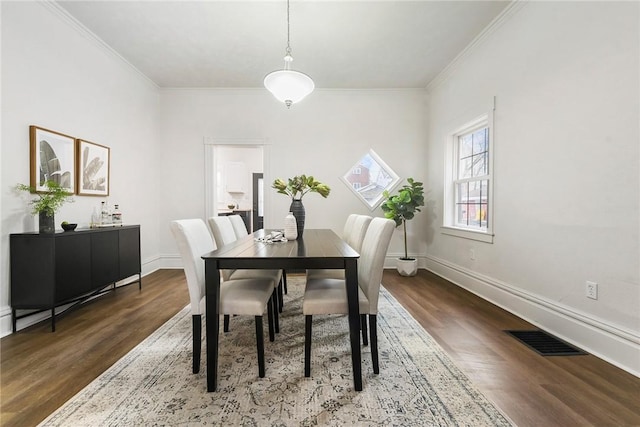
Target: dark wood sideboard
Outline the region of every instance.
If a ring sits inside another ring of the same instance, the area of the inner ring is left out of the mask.
[[[251,211],[249,210],[234,210],[230,212],[220,212],[217,216],[222,216],[239,215],[242,219],[244,223],[248,233],[252,233],[251,220]]]
[[[141,290],[141,283],[140,225],[123,226],[51,233],[23,233],[10,235],[10,266],[12,322],[15,333],[17,319],[43,311],[51,310],[51,319],[52,331],[55,331],[55,307],[72,303],[81,303],[92,297],[116,288],[116,282],[137,275],[137,279],[128,284],[138,283]],[[37,310],[18,316],[16,310]]]

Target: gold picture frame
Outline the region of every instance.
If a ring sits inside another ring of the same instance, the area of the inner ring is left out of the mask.
[[[77,165],[77,179],[76,186],[78,195],[97,196],[109,196],[110,174],[110,148],[105,146],[81,139],[77,139],[76,143],[77,155],[76,153]]]
[[[69,193],[74,194],[76,190],[76,161],[75,138],[71,136],[37,126],[31,124],[29,128],[30,140],[30,186],[35,188],[36,192],[48,192],[47,181],[54,181]]]

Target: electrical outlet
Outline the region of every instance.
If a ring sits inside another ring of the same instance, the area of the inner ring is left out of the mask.
[[[598,285],[596,282],[586,281],[586,287],[585,289],[586,293],[586,297],[596,300],[598,299]]]

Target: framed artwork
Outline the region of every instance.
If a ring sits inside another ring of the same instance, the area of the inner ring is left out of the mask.
[[[368,150],[370,151],[363,156],[340,178],[372,212],[382,201],[384,189],[390,191],[398,184],[400,180],[398,176],[373,150]]]
[[[110,148],[84,140],[78,139],[77,146],[77,195],[102,196],[109,196],[110,168]]]
[[[47,191],[46,182],[53,181],[72,194],[75,193],[76,178],[75,143],[75,138],[64,134],[32,125],[30,128],[30,186],[34,187],[37,192]]]

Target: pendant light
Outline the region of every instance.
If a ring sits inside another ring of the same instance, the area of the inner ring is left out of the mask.
[[[271,72],[264,79],[264,86],[280,101],[285,103],[288,109],[293,104],[302,100],[314,90],[315,86],[313,80],[306,74],[291,69],[291,62],[294,60],[291,54],[290,35],[289,0],[287,0],[287,41],[286,54],[284,58],[284,69]]]

